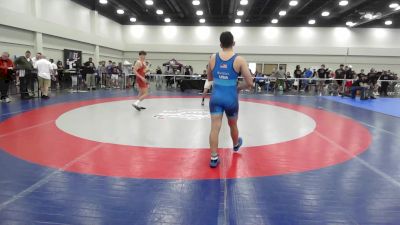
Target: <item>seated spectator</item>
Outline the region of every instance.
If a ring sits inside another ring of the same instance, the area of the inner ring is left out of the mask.
[[[353,83],[351,89],[350,87],[351,94],[351,98],[354,99],[355,99],[357,90],[358,91],[359,89],[361,92],[360,100],[366,100],[370,98],[366,95],[368,93],[366,92],[369,88],[369,86],[367,76],[363,76],[354,82]],[[374,99],[374,97],[370,97],[373,99]],[[341,95],[344,96],[345,94]]]

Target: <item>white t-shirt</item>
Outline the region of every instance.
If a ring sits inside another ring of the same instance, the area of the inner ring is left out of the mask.
[[[51,63],[54,74],[55,75],[59,74],[58,73],[57,69],[58,69],[57,65],[55,63]]]
[[[38,70],[38,76],[43,78],[46,79],[51,79],[51,76],[53,68],[50,62],[46,59],[40,59],[39,61],[38,59],[34,65],[34,68]]]

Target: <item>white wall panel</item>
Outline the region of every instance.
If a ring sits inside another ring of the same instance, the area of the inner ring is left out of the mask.
[[[61,38],[54,36],[47,35],[43,35],[43,46],[49,48],[54,48],[62,50],[64,49],[68,49],[79,50],[85,53],[89,53],[93,54],[94,52],[95,46],[90,44],[85,43],[67,39]]]
[[[41,8],[40,9],[40,13],[39,18],[40,18],[49,22],[67,27],[89,33],[91,32],[91,25],[90,10],[87,9],[71,1],[61,0],[39,0]]]
[[[0,0],[0,7],[11,11],[23,14],[31,14],[31,8],[32,0]]]

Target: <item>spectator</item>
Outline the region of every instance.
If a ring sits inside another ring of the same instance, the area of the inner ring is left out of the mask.
[[[61,89],[64,87],[64,68],[63,64],[60,60],[58,61],[57,62],[57,66],[58,82]]]
[[[9,85],[14,66],[13,62],[9,58],[9,53],[7,52],[3,52],[1,56],[0,63],[0,85],[1,101],[5,103],[7,103],[11,102],[11,101],[8,95]]]
[[[388,92],[389,82],[386,81],[394,79],[386,72],[388,71],[383,71],[382,75],[380,76],[379,80],[381,80],[381,82],[380,95],[383,96],[387,97],[388,96]]]
[[[283,68],[283,66],[279,66],[279,70],[275,73],[276,79],[277,77],[276,88],[277,88],[281,91],[283,91],[285,87],[284,86],[286,78],[286,74]]]
[[[315,91],[320,93],[322,96],[323,89],[325,85],[325,79],[327,79],[328,71],[328,69],[326,69],[324,64],[322,64],[320,69],[317,70],[317,76],[319,80],[317,82],[317,89]]]
[[[107,72],[106,81],[106,86],[107,88],[111,88],[111,79],[113,71],[113,63],[110,59],[108,62],[108,64],[106,68]]]
[[[342,64],[340,64],[340,68],[335,71],[335,79],[341,79],[341,80],[336,80],[337,85],[338,83],[339,88],[339,92],[341,92],[341,94],[344,90],[343,89],[343,81],[342,79],[346,79],[345,78],[346,71],[344,69],[344,65]]]
[[[59,88],[59,85],[57,81],[58,81],[58,68],[56,64],[55,64],[53,59],[48,60],[50,61],[52,68],[53,69],[52,72],[53,75],[51,81],[52,85],[50,86],[55,88],[55,89]]]
[[[162,86],[162,76],[161,78],[162,71],[160,67],[161,66],[157,66],[156,71],[157,76],[156,77],[156,88],[160,89]]]
[[[359,79],[363,76],[367,76],[366,75],[364,71],[364,69],[361,69],[360,73],[358,74],[357,75],[357,79]]]
[[[373,96],[374,96],[376,91],[378,90],[377,80],[379,79],[379,76],[377,72],[374,68],[371,68],[370,72],[367,75],[368,82],[370,86],[369,91],[373,93],[372,97]],[[378,94],[377,92],[376,94]]]
[[[90,90],[94,90],[96,89],[95,76],[95,69],[96,67],[94,63],[93,64],[93,59],[90,57],[88,61],[84,63],[84,69],[86,76],[86,81],[87,89]]]
[[[354,99],[355,99],[357,90],[359,90],[361,91],[361,95],[360,100],[367,100],[368,98],[366,95],[366,91],[369,87],[368,81],[366,76],[361,76],[361,78],[357,80],[352,84],[351,91],[351,98]]]
[[[96,86],[101,86],[99,87],[104,88],[106,84],[105,81],[106,81],[107,71],[106,62],[104,61],[100,61],[99,64],[97,71],[98,71],[98,77],[96,82]]]
[[[39,60],[42,55],[43,54],[39,52],[35,54],[37,55],[36,56],[32,58],[32,64],[34,65],[35,64],[37,60]]]
[[[33,88],[34,81],[32,73],[33,67],[33,63],[31,58],[31,53],[30,51],[26,51],[24,56],[22,56],[18,57],[15,61],[15,65],[20,78],[20,89],[21,99],[29,99],[33,98],[34,86]],[[28,86],[30,90],[29,92],[28,90]],[[29,94],[32,93],[31,95]]]
[[[303,78],[304,73],[306,69],[304,69],[304,72],[300,70],[300,65],[297,65],[295,70],[294,71],[294,78]],[[301,82],[303,80],[296,80],[294,83],[294,85],[299,92],[301,88],[302,87]]]
[[[347,93],[349,92],[351,87],[352,87],[352,81],[353,83],[352,79],[354,79],[354,71],[353,71],[351,66],[346,66],[345,69],[345,77],[346,81],[345,86],[345,90],[343,90]]]
[[[112,69],[111,84],[113,88],[119,88],[119,83],[118,85],[120,71],[118,67],[115,62],[112,62]]]
[[[35,62],[34,68],[38,70],[38,74],[39,88],[41,92],[41,96],[44,100],[49,98],[48,91],[51,81],[51,79],[53,68],[51,64],[46,58],[43,54],[37,58],[36,64]]]
[[[314,73],[316,73],[315,71],[313,72],[310,67],[309,69],[308,67],[308,69],[304,68],[303,74],[304,78],[308,78],[307,80],[303,80],[302,84],[303,84],[304,91],[308,92],[309,90],[309,85],[312,81],[309,80],[313,77],[314,77]]]

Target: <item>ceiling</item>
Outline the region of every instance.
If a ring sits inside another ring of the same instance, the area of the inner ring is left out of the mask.
[[[348,5],[344,6],[339,5],[340,0],[298,0],[297,6],[289,6],[290,0],[248,0],[248,5],[241,5],[239,0],[200,0],[200,5],[196,6],[192,4],[192,0],[153,0],[154,4],[151,6],[145,4],[145,0],[108,0],[108,3],[104,5],[99,3],[99,0],[71,0],[99,13],[123,25],[137,24],[152,25],[165,25],[164,19],[169,17],[172,21],[168,24],[174,25],[193,26],[200,25],[199,19],[202,18],[206,19],[205,25],[217,26],[226,26],[235,25],[235,19],[241,19],[240,26],[262,26],[271,25],[288,27],[305,26],[316,26],[321,27],[344,26],[349,21],[355,23],[354,27],[375,27],[400,28],[400,10],[399,6],[390,9],[389,5],[393,3],[400,4],[400,0],[348,0]],[[116,13],[116,9],[122,9],[126,12],[121,16]],[[326,17],[321,16],[322,11],[329,11],[330,15]],[[244,16],[237,16],[237,10],[244,10]],[[308,25],[309,19],[316,19],[315,25]],[[196,15],[196,10],[202,10],[204,14],[203,16]],[[163,10],[164,14],[160,15],[155,14],[157,9]],[[285,16],[279,16],[279,12],[283,10],[287,11]],[[362,17],[369,13],[373,18],[368,19]],[[270,23],[274,18],[279,20],[277,24]],[[393,21],[391,25],[384,25],[387,20]],[[136,18],[136,22],[130,22],[131,17]]]

